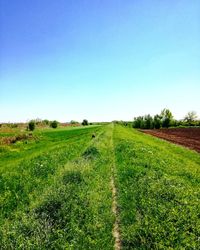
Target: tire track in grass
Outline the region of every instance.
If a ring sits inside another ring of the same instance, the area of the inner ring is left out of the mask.
[[[115,183],[116,168],[115,163],[114,145],[113,142],[113,132],[112,134],[111,143],[111,147],[113,158],[113,163],[111,169],[111,181],[112,199],[112,211],[114,215],[115,221],[114,220],[113,231],[113,236],[115,240],[114,249],[116,250],[120,250],[121,248],[121,239],[120,235],[119,218],[118,212],[117,195],[117,189]]]
[[[113,199],[112,206],[112,211],[114,215],[115,219],[114,225],[113,228],[113,236],[115,240],[115,242],[114,249],[116,250],[120,250],[121,248],[120,232],[119,227],[119,221],[117,207],[117,192],[114,179],[114,175],[112,175],[111,180],[112,195]]]

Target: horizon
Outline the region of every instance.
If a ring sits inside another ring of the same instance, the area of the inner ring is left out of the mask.
[[[49,0],[29,2],[22,0],[15,2],[0,0],[0,21],[1,29],[0,46],[0,123],[24,122],[38,117],[42,119],[55,120],[62,122],[73,120],[81,121],[85,119],[96,122],[117,120],[132,121],[134,117],[147,114],[154,115],[160,113],[162,109],[168,108],[177,120],[183,119],[187,112],[194,110],[200,117],[200,103],[199,99],[200,87],[200,24],[199,20],[200,2],[196,0],[189,2],[185,0],[161,2],[157,0],[151,1],[146,0],[137,2],[129,0],[125,2],[121,0],[115,1],[97,1],[85,0],[69,1],[59,0],[55,2]]]
[[[88,120],[88,123],[105,123],[120,122],[133,122],[135,118],[139,117],[137,116],[138,117],[133,117],[133,119],[129,120],[112,120],[108,121],[104,120],[97,120],[99,121],[91,120],[91,121],[86,118],[85,118],[82,120],[76,120],[72,119],[64,121],[62,121],[56,120],[58,122],[62,124],[69,124],[73,121],[78,123],[81,124],[84,119]],[[33,120],[33,121],[37,121],[42,122],[46,120],[50,121],[54,121],[55,119],[49,120],[51,119],[42,118],[36,117],[38,118],[26,119],[26,121],[15,121],[1,122],[0,120],[0,124],[25,124]],[[153,118],[156,115],[160,115],[161,111],[160,113],[154,114],[144,114],[138,115],[144,117],[145,115],[149,115]],[[173,118],[173,120],[180,121],[184,121],[185,116],[180,119],[177,119],[172,112]],[[197,122],[200,118],[196,112],[195,112],[197,116],[198,117],[194,120],[197,120]],[[190,110],[189,112],[191,112]]]

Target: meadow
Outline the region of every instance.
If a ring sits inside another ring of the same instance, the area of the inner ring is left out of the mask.
[[[19,136],[21,132],[17,130],[7,133],[0,131],[1,144],[0,149],[0,243],[1,249],[125,249],[200,249],[199,193],[200,195],[200,155],[196,152],[142,133],[134,129],[112,123],[108,125],[55,129],[38,129],[17,141],[9,144],[3,143],[6,137]],[[113,198],[116,199],[116,213],[113,212]],[[116,190],[116,197],[113,194],[112,179]],[[116,239],[116,229],[120,237]]]

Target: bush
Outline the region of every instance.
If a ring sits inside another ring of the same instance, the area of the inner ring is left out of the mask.
[[[50,124],[49,120],[45,119],[44,121],[43,119],[43,124],[48,125]]]
[[[39,118],[35,119],[36,126],[37,125],[41,125],[42,124],[42,120]]]
[[[35,120],[34,122],[33,120],[29,122],[28,124],[28,128],[31,132],[32,131],[35,129]]]
[[[17,128],[18,126],[18,124],[17,123],[13,123],[9,126],[12,128]]]
[[[58,122],[55,120],[51,122],[51,127],[53,128],[57,128],[58,126]]]
[[[88,120],[84,119],[82,123],[83,127],[84,126],[88,125]]]
[[[80,123],[74,120],[72,120],[71,119],[70,124],[75,125]]]

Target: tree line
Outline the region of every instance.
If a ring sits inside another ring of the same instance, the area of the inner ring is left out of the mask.
[[[37,120],[33,120],[29,121],[28,125],[27,126],[27,130],[28,130],[32,131],[35,130],[36,126],[42,127],[43,126],[48,126],[55,129],[56,128],[59,126],[59,122],[55,120],[54,121],[50,121],[46,119],[45,120],[35,119]],[[85,126],[89,125],[88,120],[86,119],[84,119],[81,124],[84,126]],[[72,120],[71,120],[70,124],[73,125],[80,125],[80,123],[76,121]],[[92,123],[89,124],[91,125]]]
[[[176,127],[195,126],[200,126],[200,120],[197,120],[197,115],[195,111],[188,112],[184,118],[183,120],[178,120],[174,119],[174,118],[171,111],[168,109],[163,109],[160,114],[156,114],[155,116],[148,115],[135,117],[133,123],[132,121],[132,126],[133,128],[148,129],[156,129],[163,128]]]

